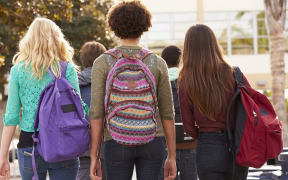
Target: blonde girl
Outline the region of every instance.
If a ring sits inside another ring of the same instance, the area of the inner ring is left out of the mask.
[[[36,18],[29,27],[29,29],[19,43],[19,52],[14,56],[13,60],[14,66],[11,68],[10,75],[8,100],[4,120],[4,126],[1,143],[0,154],[0,180],[10,178],[10,169],[8,159],[8,154],[9,146],[13,137],[17,125],[20,125],[20,134],[18,146],[18,151],[19,167],[21,176],[23,180],[31,180],[33,175],[32,164],[32,150],[33,142],[32,138],[35,113],[37,109],[38,100],[41,92],[52,80],[47,71],[50,68],[54,75],[57,77],[61,76],[60,61],[69,61],[66,72],[66,78],[79,93],[78,81],[75,66],[72,59],[74,53],[73,49],[65,39],[63,34],[58,26],[52,21],[46,18]],[[77,159],[53,163],[49,163],[44,161],[36,150],[35,155],[38,175],[40,180],[45,179],[48,171],[51,180],[59,180],[67,179],[72,180],[76,178],[79,163]],[[22,116],[21,120],[20,122],[20,116]]]

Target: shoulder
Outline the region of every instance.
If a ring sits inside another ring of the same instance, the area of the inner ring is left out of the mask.
[[[20,71],[23,67],[24,66],[25,66],[24,62],[20,62],[20,63],[15,64],[11,67],[11,71]]]
[[[66,78],[70,80],[73,79],[78,78],[77,75],[77,68],[73,63],[69,62],[67,64],[66,73],[65,71]]]
[[[24,69],[25,67],[24,68],[25,64],[22,62],[20,63],[18,63],[12,66],[10,70],[10,75],[13,75],[11,74],[16,75],[17,75],[17,74],[22,72],[22,71],[26,69]],[[25,70],[24,72],[26,72]]]
[[[165,67],[166,65],[166,63],[163,58],[162,58],[156,54],[151,51],[149,52],[152,52],[143,59],[143,60],[146,65],[151,66],[158,68]]]
[[[160,74],[167,72],[168,70],[167,64],[166,63],[164,59],[157,55],[157,54],[154,53],[150,55],[150,58],[154,68],[156,68],[158,72],[162,73]]]
[[[157,63],[159,68],[167,68],[167,65],[165,60],[161,57],[157,55],[156,54],[157,59]]]
[[[77,70],[74,64],[69,62],[68,61],[66,71],[66,75],[69,74],[78,72],[77,71]]]
[[[100,69],[104,70],[108,68],[107,64],[113,65],[111,64],[116,61],[115,58],[108,54],[105,53],[101,55],[97,58],[96,59],[93,64],[92,69],[92,70],[95,69]]]
[[[76,67],[73,63],[69,62],[67,64],[67,70],[76,70]]]
[[[104,53],[103,54],[96,58],[96,59],[93,64],[93,66],[99,64],[101,64],[105,63],[106,59],[110,57],[109,56],[111,55]]]

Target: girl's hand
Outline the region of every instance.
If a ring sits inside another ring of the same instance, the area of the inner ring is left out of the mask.
[[[94,159],[96,160],[91,159],[90,168],[90,179],[93,180],[102,180],[102,176],[101,163],[100,159]]]
[[[177,167],[176,166],[176,162],[175,158],[170,158],[168,156],[165,162],[164,169],[164,180],[174,180],[176,176]]]
[[[4,158],[1,158],[0,161],[0,180],[6,180],[10,179],[10,165],[8,159],[8,157]]]

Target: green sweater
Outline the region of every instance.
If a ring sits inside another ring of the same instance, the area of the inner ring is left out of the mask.
[[[170,83],[169,81],[168,70],[166,63],[162,58],[154,54],[151,54],[145,58],[143,62],[146,64],[154,76],[157,84],[157,95],[158,105],[159,111],[156,116],[157,122],[158,123],[156,136],[164,136],[163,126],[161,120],[174,120],[174,111],[172,95]],[[113,57],[107,54],[103,54],[95,60],[92,69],[92,80],[91,99],[91,103],[89,115],[90,119],[93,120],[101,118],[104,118],[104,102],[106,79],[110,70],[116,61],[117,60]],[[121,51],[130,55],[134,54],[141,49],[141,47],[135,46],[122,46],[118,47]],[[110,140],[111,136],[105,127],[104,133],[104,137],[105,141]]]
[[[21,130],[28,132],[34,132],[34,121],[40,95],[42,91],[52,80],[49,74],[46,72],[41,80],[35,79],[37,78],[32,77],[32,71],[29,66],[26,72],[24,62],[17,64],[12,67],[10,72],[9,89],[8,100],[6,108],[6,112],[3,117],[5,126],[13,126],[20,125]],[[76,69],[74,67],[71,63],[68,63],[66,74],[66,78],[75,89],[80,94]],[[21,108],[22,106],[22,121],[20,121],[20,116]],[[89,109],[83,104],[87,113]]]

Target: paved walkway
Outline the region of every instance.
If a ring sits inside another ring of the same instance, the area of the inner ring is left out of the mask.
[[[14,160],[11,164],[10,162],[10,170],[11,180],[21,180],[19,169],[18,164],[18,160]]]

